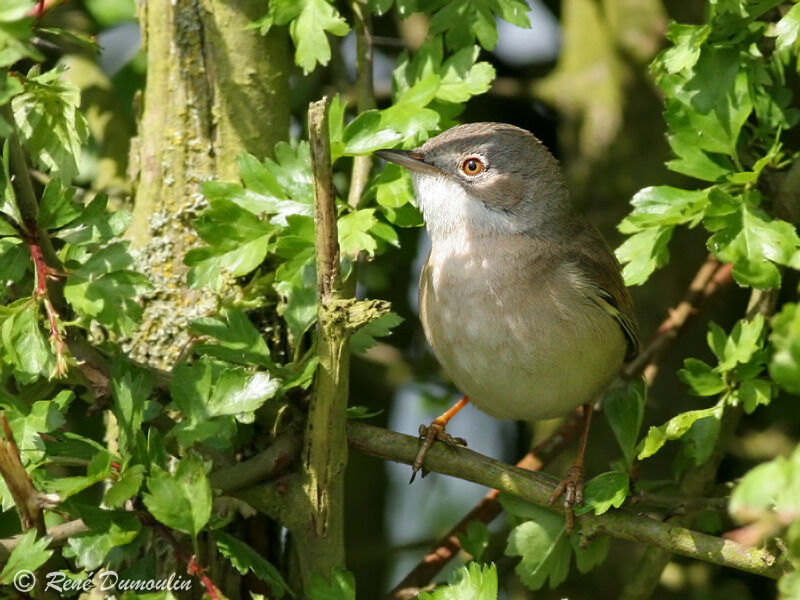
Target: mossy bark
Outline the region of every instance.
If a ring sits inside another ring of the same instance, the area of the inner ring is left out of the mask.
[[[283,28],[275,28],[267,37],[245,27],[267,10],[262,0],[140,0],[143,45],[147,52],[147,78],[138,133],[131,147],[131,178],[135,183],[133,218],[127,234],[138,254],[141,269],[149,274],[157,290],[145,299],[143,325],[127,346],[134,359],[162,368],[170,367],[188,340],[187,325],[213,308],[215,300],[210,294],[188,289],[184,280],[187,270],[182,261],[185,252],[198,242],[191,222],[205,202],[200,192],[201,183],[211,179],[238,180],[237,156],[246,151],[260,157],[270,154],[274,144],[288,136],[289,111],[288,84],[289,56],[287,35]]]

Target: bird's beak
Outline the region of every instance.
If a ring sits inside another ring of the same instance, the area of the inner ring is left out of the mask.
[[[374,154],[386,161],[398,164],[412,171],[434,173],[441,173],[438,168],[424,161],[423,155],[420,152],[392,149],[381,150],[375,151]]]

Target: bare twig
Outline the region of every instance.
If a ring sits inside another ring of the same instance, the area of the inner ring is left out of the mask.
[[[356,38],[357,107],[359,113],[376,107],[373,83],[373,43],[370,14],[368,9],[366,0],[352,0],[351,5],[354,17],[354,27]],[[354,156],[348,198],[348,204],[354,208],[358,207],[369,177],[373,161],[372,156]]]

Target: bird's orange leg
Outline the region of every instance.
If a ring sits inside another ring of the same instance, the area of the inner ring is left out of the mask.
[[[566,477],[558,486],[549,499],[549,504],[552,504],[564,493],[564,501],[567,533],[571,532],[574,524],[573,506],[583,504],[584,474],[584,455],[587,443],[593,407],[591,403],[582,406],[583,414],[583,426],[578,449],[578,454]]]
[[[445,432],[445,427],[449,422],[469,401],[468,396],[464,396],[445,412],[434,420],[429,426],[420,425],[419,432],[419,437],[422,442],[412,467],[412,475],[410,481],[412,484],[418,471],[422,468],[425,456],[434,442],[438,440],[443,442],[450,446],[455,446],[457,445],[466,446],[466,441],[462,438],[454,438]],[[422,473],[424,478],[425,472]]]

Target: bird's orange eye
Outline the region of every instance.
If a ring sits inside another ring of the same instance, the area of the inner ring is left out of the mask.
[[[482,172],[485,168],[483,163],[479,158],[471,157],[464,160],[461,166],[461,169],[465,174],[473,176],[478,174]]]

